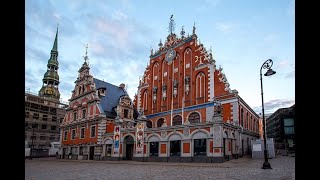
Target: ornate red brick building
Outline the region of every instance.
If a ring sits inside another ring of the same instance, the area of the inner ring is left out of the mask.
[[[218,69],[210,48],[209,52],[198,40],[196,33],[196,28],[194,25],[191,36],[186,36],[183,27],[180,33],[180,37],[173,33],[174,27],[174,22],[171,16],[169,27],[170,32],[164,44],[160,41],[158,49],[154,52],[151,49],[150,61],[140,81],[137,94],[135,98],[135,108],[143,112],[147,119],[145,133],[145,152],[144,157],[149,157],[149,159],[180,161],[193,161],[220,162],[246,153],[250,153],[251,148],[250,141],[259,138],[258,116],[245,102],[238,94],[237,90],[231,90],[225,74],[223,72],[221,67]],[[218,103],[222,106],[218,113],[214,110]]]
[[[99,85],[107,83],[93,78],[89,73],[89,68],[85,63],[79,71],[79,75],[62,128],[64,133],[62,139],[64,151],[74,153],[78,159],[97,159],[112,160],[129,159],[145,161],[211,162],[222,162],[251,152],[251,140],[259,139],[259,126],[258,121],[259,117],[245,101],[241,98],[236,90],[232,90],[222,69],[217,67],[211,51],[206,49],[198,40],[196,33],[196,27],[193,26],[192,35],[186,35],[183,27],[178,37],[174,32],[174,21],[171,16],[169,26],[169,34],[162,45],[161,39],[157,50],[151,50],[149,63],[140,79],[137,93],[132,101],[125,91],[115,94],[111,94],[113,86]],[[77,140],[80,133],[84,130],[85,138]],[[113,98],[112,103],[105,103],[111,101],[107,98]],[[74,134],[73,140],[68,133]],[[95,136],[90,135],[94,130]],[[104,91],[104,95],[98,94]],[[84,147],[85,151],[80,148]]]
[[[90,68],[87,62],[88,58],[87,51],[84,59],[85,61],[79,71],[79,75],[75,82],[75,87],[72,92],[72,96],[69,100],[69,107],[67,108],[65,117],[61,125],[61,130],[62,158],[83,159],[93,159],[100,160],[102,154],[111,154],[111,146],[101,146],[105,143],[104,139],[105,133],[113,133],[114,121],[117,116],[121,117],[124,121],[133,126],[134,112],[132,102],[125,90],[125,85],[121,84],[117,86],[111,84],[95,78],[90,73]]]

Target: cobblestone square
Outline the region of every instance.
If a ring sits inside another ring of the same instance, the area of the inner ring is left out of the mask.
[[[156,162],[117,161],[64,160],[52,158],[35,158],[32,160],[25,159],[25,179],[28,180],[111,180],[124,180],[128,179],[133,180],[173,180],[177,179],[190,180],[221,180],[225,179],[240,180],[249,180],[247,179],[264,180],[272,179],[279,180],[291,180],[295,179],[295,157],[277,155],[274,159],[269,159],[272,169],[261,169],[264,159],[253,159],[249,157],[244,157],[228,161],[224,163],[178,163]]]

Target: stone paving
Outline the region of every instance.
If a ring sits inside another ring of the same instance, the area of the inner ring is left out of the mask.
[[[68,160],[64,160],[52,158],[35,158],[32,160],[25,159],[25,179],[28,180],[108,180],[124,180],[128,179],[133,180],[174,180],[178,179],[187,180],[263,180],[295,180],[295,157],[278,155],[274,158],[268,160],[271,165],[272,169],[261,169],[264,159],[253,159],[250,157],[244,157],[228,161],[224,163],[178,163],[156,162],[117,161]]]

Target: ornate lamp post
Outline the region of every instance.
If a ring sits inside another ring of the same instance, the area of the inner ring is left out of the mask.
[[[265,161],[263,165],[262,169],[272,169],[270,163],[269,164],[267,155],[268,154],[267,145],[266,140],[267,142],[266,131],[266,126],[264,110],[263,90],[262,79],[262,69],[268,69],[264,76],[270,76],[276,73],[276,72],[271,69],[272,65],[273,65],[273,61],[271,59],[267,59],[263,64],[260,69],[260,74],[261,88],[262,106],[263,124],[263,128],[264,134],[263,132],[264,144],[264,159]]]

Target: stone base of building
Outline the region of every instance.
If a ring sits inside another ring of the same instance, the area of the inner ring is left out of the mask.
[[[134,161],[151,162],[180,162],[185,163],[183,162],[190,163],[221,163],[225,162],[225,159],[222,157],[204,157],[198,156],[200,157],[133,157],[132,160]]]
[[[132,161],[146,162],[172,162],[191,163],[222,163],[226,161],[228,161],[232,159],[238,159],[240,155],[236,154],[232,154],[234,155],[227,155],[223,157],[209,157],[205,156],[185,157],[134,157],[133,156]],[[98,155],[94,155],[93,160],[110,161],[117,161],[126,160],[125,158],[121,157],[102,157]],[[77,160],[88,160],[88,155],[83,155],[78,157],[78,155],[70,155],[72,156],[67,155],[66,154],[64,159]],[[58,154],[57,159],[63,159],[60,154],[59,156]]]

